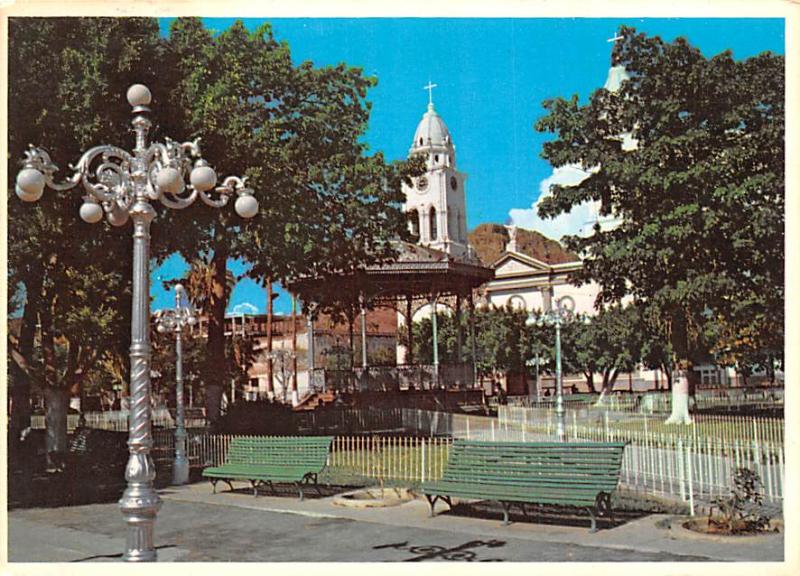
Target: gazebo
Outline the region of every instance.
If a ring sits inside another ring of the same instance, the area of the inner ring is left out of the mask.
[[[321,307],[333,307],[360,315],[361,349],[361,365],[345,371],[314,367],[314,349],[309,350],[309,386],[316,392],[333,390],[344,391],[423,389],[466,389],[475,387],[475,348],[473,314],[470,314],[470,363],[440,364],[436,313],[431,315],[433,334],[432,365],[420,365],[413,362],[412,329],[414,313],[428,305],[434,312],[441,303],[450,306],[458,318],[457,357],[461,358],[464,339],[461,328],[461,317],[465,303],[474,312],[473,290],[495,277],[494,271],[481,265],[473,258],[457,260],[443,251],[424,246],[397,241],[398,257],[387,263],[366,267],[331,279],[303,278],[291,282],[287,287],[291,292],[303,295],[310,313],[310,328],[312,332],[309,342],[313,344],[313,311]],[[367,312],[377,307],[391,307],[404,317],[408,346],[405,363],[394,366],[370,366],[368,362],[367,327]]]

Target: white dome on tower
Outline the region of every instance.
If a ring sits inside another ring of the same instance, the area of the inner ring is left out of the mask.
[[[430,103],[426,112],[417,127],[411,149],[414,151],[424,148],[431,147],[452,147],[452,143],[449,130],[443,120],[434,109],[434,105]]]
[[[630,79],[630,76],[623,65],[615,65],[610,68],[608,74],[604,89],[613,93],[617,93],[620,89],[622,83],[626,80]]]

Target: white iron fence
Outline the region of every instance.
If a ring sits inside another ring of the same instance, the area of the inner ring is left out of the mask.
[[[783,501],[785,469],[782,428],[778,431],[776,422],[749,421],[749,427],[738,421],[727,422],[739,435],[724,433],[720,427],[700,428],[698,424],[687,426],[672,426],[672,433],[665,432],[651,423],[640,428],[615,425],[612,414],[606,416],[602,424],[578,419],[577,411],[569,411],[566,420],[566,440],[576,440],[626,442],[621,481],[629,487],[649,493],[682,498],[694,508],[695,500],[708,503],[717,497],[730,495],[735,470],[740,467],[754,470],[761,478],[764,497],[767,502],[779,503]],[[406,430],[424,434],[446,435],[451,437],[495,441],[551,441],[556,439],[556,423],[554,412],[541,419],[529,418],[528,413],[516,418],[518,408],[508,409],[501,419],[418,410],[404,410],[404,421]],[[715,419],[711,424],[722,425]]]
[[[118,431],[128,431],[129,410],[120,411],[88,412],[81,414],[68,414],[67,419],[67,429],[70,434],[80,426],[98,429]],[[164,408],[152,410],[151,418],[153,428],[175,428],[175,421],[170,411]],[[31,429],[46,429],[45,415],[31,415]],[[205,425],[205,417],[186,417],[186,427],[199,427]]]
[[[701,389],[696,391],[691,401],[698,410],[721,409],[730,412],[783,409],[784,403],[784,387],[756,388],[742,388]],[[650,392],[623,394],[613,394],[606,396],[598,407],[615,411],[625,411],[668,414],[671,410],[671,393],[667,391],[650,391]],[[556,400],[553,396],[537,399],[525,396],[508,398],[508,401],[516,406],[523,406],[531,408],[552,408]],[[594,405],[599,399],[599,394],[566,394],[563,399],[569,404]]]
[[[355,479],[384,481],[394,483],[402,482],[415,483],[441,478],[448,456],[451,439],[401,436],[336,436],[333,442],[326,472],[333,479],[347,482]],[[225,462],[231,439],[241,436],[194,433],[190,430],[187,440],[187,454],[192,466],[219,466]],[[174,446],[174,436],[159,430],[155,435],[155,445],[164,451]]]
[[[783,501],[785,470],[782,422],[765,419],[698,418],[695,424],[663,427],[660,419],[647,418],[635,420],[610,412],[603,413],[600,420],[582,415],[579,410],[569,410],[566,421],[566,440],[627,442],[620,481],[629,488],[647,493],[678,498],[688,503],[693,511],[717,497],[729,497],[736,468],[748,468],[760,475],[765,501],[781,507]],[[319,416],[305,422],[311,427],[318,425],[335,437],[327,472],[334,481],[345,484],[353,480],[381,481],[412,484],[441,477],[453,437],[499,441],[551,441],[555,439],[556,423],[553,411],[541,412],[501,407],[500,418],[410,409],[393,410],[381,416],[377,410],[350,410],[331,416]],[[209,435],[204,430],[189,430],[187,452],[192,466],[199,467],[223,464],[232,435]],[[169,429],[155,429],[155,451],[167,458],[174,448],[174,431]],[[336,432],[336,425],[362,430],[373,425],[381,436]],[[349,422],[338,422],[345,417]]]
[[[608,435],[612,430],[619,436],[634,441],[642,434],[646,436],[653,434],[680,438],[696,443],[711,439],[732,443],[737,440],[743,442],[771,443],[782,446],[784,441],[784,420],[779,418],[750,417],[741,415],[722,415],[692,414],[693,425],[665,424],[665,416],[613,410],[585,405],[584,407],[567,407],[565,411],[565,423],[568,430],[576,428],[590,433]],[[532,408],[509,406],[498,406],[498,425],[504,427],[512,426],[545,431],[549,434],[555,434],[556,416],[554,408]]]

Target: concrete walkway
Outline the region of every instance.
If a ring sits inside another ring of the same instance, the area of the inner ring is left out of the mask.
[[[703,536],[686,531],[666,516],[650,515],[592,534],[585,527],[517,522],[505,527],[495,519],[461,516],[447,512],[428,519],[428,505],[423,499],[388,508],[344,508],[333,504],[333,498],[309,498],[302,502],[290,496],[254,496],[241,484],[242,490],[212,494],[209,484],[203,483],[161,490],[164,503],[158,516],[155,539],[160,561],[347,562],[456,560],[469,561],[565,562],[634,561],[653,562],[704,561],[783,561],[783,534],[730,538]],[[87,506],[14,510],[9,513],[9,558],[11,562],[36,562],[119,561],[124,546],[126,527],[116,504],[99,504]]]

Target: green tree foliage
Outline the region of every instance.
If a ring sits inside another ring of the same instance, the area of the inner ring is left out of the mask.
[[[633,371],[640,360],[642,345],[642,336],[639,312],[633,305],[625,306],[614,306],[601,310],[597,315],[579,318],[567,325],[566,350],[570,365],[575,372],[582,371],[587,379],[587,384],[593,392],[610,393],[620,373]],[[594,378],[595,372],[601,376],[600,388],[595,387]]]
[[[784,266],[784,57],[766,53],[738,62],[728,50],[708,59],[681,37],[670,44],[623,26],[612,56],[612,64],[624,67],[630,77],[615,94],[603,89],[594,92],[585,106],[576,97],[546,100],[547,114],[536,123],[536,130],[556,134],[555,140],[544,144],[542,156],[554,166],[579,165],[593,172],[577,186],[553,186],[552,195],[541,203],[540,215],[553,217],[585,201],[601,201],[601,212],[622,218],[622,225],[612,230],[595,229],[589,237],[567,237],[567,248],[586,257],[578,281],[595,280],[601,287],[598,304],[619,302],[627,293],[658,316],[653,323],[678,359],[692,361],[706,325],[716,323],[723,341],[743,344],[742,335],[750,336],[746,347],[721,344],[738,360],[746,349],[783,350]],[[635,139],[637,147],[622,146],[625,133]]]
[[[175,401],[176,377],[176,345],[174,332],[163,333],[153,333],[152,348],[151,370],[155,377],[153,381],[153,394],[169,397],[172,405]],[[205,384],[204,369],[207,362],[207,339],[198,329],[193,332],[185,331],[182,340],[182,361],[185,396],[185,402],[188,402],[188,386],[194,386],[194,405],[198,405],[204,397]],[[227,390],[233,381],[238,399],[242,397],[245,386],[249,384],[248,372],[255,360],[254,340],[239,335],[226,338],[226,371],[228,375]]]
[[[509,307],[495,307],[476,308],[474,322],[476,361],[478,374],[485,377],[508,372],[519,373],[526,369],[526,362],[537,353],[547,356],[551,361],[555,357],[553,328],[527,324],[528,315],[525,311]],[[469,339],[469,313],[463,314],[461,325],[462,336],[461,357],[457,353],[458,347],[457,322],[454,314],[439,311],[437,317],[438,353],[440,364],[471,362],[471,343]],[[433,352],[432,319],[428,317],[415,322],[412,329],[414,361],[421,364],[433,364]],[[399,332],[400,342],[407,347],[407,333],[405,329]],[[543,364],[541,370],[550,370],[550,364]]]
[[[124,94],[133,79],[147,83],[154,79],[150,63],[159,57],[158,27],[155,20],[107,18],[11,18],[9,24],[9,158],[7,187],[9,200],[9,284],[13,298],[24,305],[20,332],[9,340],[14,411],[27,405],[30,384],[40,388],[47,398],[48,422],[48,453],[65,451],[67,390],[76,391],[101,358],[129,347],[130,234],[126,229],[113,229],[105,223],[93,228],[79,220],[80,192],[47,190],[42,201],[26,206],[14,194],[14,180],[28,143],[43,146],[63,169],[55,175],[57,180],[70,175],[64,168],[90,146],[106,143],[130,147],[129,126]],[[41,353],[33,353],[37,343]]]
[[[162,130],[174,137],[189,139],[201,136],[204,155],[228,174],[246,175],[261,205],[258,216],[246,224],[229,210],[212,210],[200,204],[178,214],[164,214],[164,223],[154,237],[163,257],[176,250],[189,260],[199,253],[210,255],[215,278],[206,311],[209,315],[208,354],[205,375],[209,384],[226,381],[224,355],[224,315],[228,295],[224,282],[228,257],[245,258],[252,266],[249,276],[262,280],[285,280],[299,276],[326,277],[393,256],[390,240],[405,234],[405,222],[399,207],[403,199],[400,183],[404,176],[404,165],[388,165],[380,153],[369,155],[362,139],[371,109],[365,95],[377,80],[363,76],[362,70],[344,65],[318,68],[308,61],[293,66],[288,45],[275,40],[269,24],[249,33],[240,21],[215,37],[195,18],[180,18],[172,24],[166,50],[170,89],[160,95],[158,106],[163,112]]]

